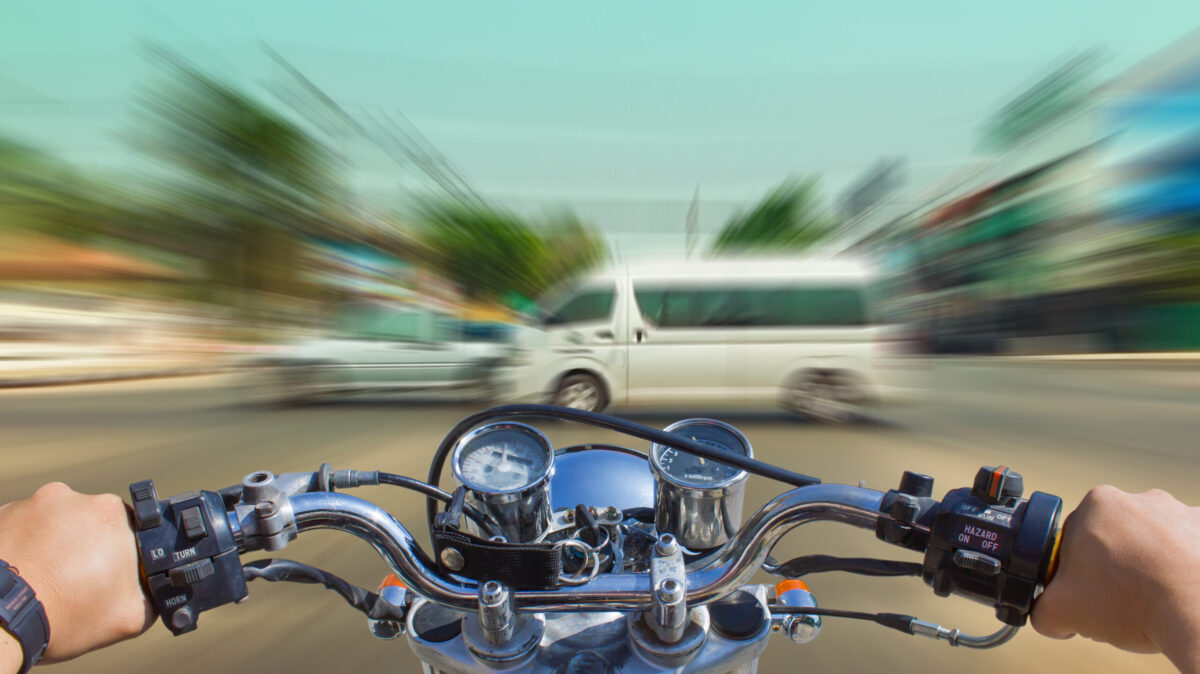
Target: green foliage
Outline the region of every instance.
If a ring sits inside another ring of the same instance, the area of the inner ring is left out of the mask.
[[[594,231],[571,213],[548,217],[540,226],[533,225],[511,212],[478,204],[445,199],[421,202],[417,211],[417,218],[424,228],[422,240],[431,254],[431,261],[444,276],[459,284],[468,296],[476,298],[499,298],[515,293],[527,297],[535,297],[556,283],[581,272],[600,261],[606,252],[603,242]]]
[[[343,196],[331,152],[298,126],[264,104],[202,72],[166,49],[152,48],[162,75],[143,100],[142,120],[137,135],[130,138],[134,146],[176,170],[195,200],[208,203],[216,212],[203,213],[224,220],[261,220],[264,224],[306,231],[322,229],[322,213]]]
[[[790,178],[775,188],[749,211],[738,213],[728,221],[712,245],[713,253],[771,252],[776,251],[799,251],[810,247],[824,238],[831,230],[831,224],[820,210],[818,180],[811,177],[803,179]]]
[[[0,222],[4,227],[33,231],[72,240],[80,240],[106,235],[125,226],[131,219],[125,207],[113,197],[115,187],[78,172],[72,166],[37,150],[0,137]]]
[[[247,317],[264,314],[276,296],[304,297],[317,292],[303,277],[297,261],[302,237],[334,234],[346,224],[331,214],[349,211],[332,153],[300,127],[265,104],[203,72],[165,48],[150,47],[159,74],[141,99],[137,131],[128,138],[133,146],[166,168],[140,195],[147,217],[164,235],[203,261],[212,289],[207,293],[210,300],[239,306]]]

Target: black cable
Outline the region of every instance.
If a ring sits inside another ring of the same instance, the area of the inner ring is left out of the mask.
[[[490,408],[467,417],[454,426],[441,442],[432,460],[427,481],[430,485],[437,486],[446,461],[455,444],[461,436],[473,427],[489,420],[498,418],[529,417],[569,420],[619,432],[656,443],[675,447],[690,454],[743,469],[750,473],[796,486],[807,486],[821,483],[818,478],[792,472],[757,460],[723,451],[682,436],[651,427],[597,413],[549,405],[527,404],[509,404]],[[431,498],[427,500],[427,524],[432,528],[437,509],[436,499]]]
[[[777,604],[770,606],[770,612],[778,614],[795,614],[816,615],[861,620],[874,621],[877,614],[874,613],[830,608],[820,607],[803,607],[783,606]]]
[[[913,616],[904,614],[886,613],[875,613],[818,607],[797,607],[774,605],[769,608],[772,614],[797,614],[823,616],[862,620],[868,621],[912,635],[912,623],[917,619]]]
[[[590,444],[575,445],[559,449],[555,451],[556,455],[570,454],[583,451],[598,450],[611,451],[625,454],[649,461],[649,457],[646,453],[617,445],[613,445],[600,443],[588,443]]]
[[[405,488],[418,492],[430,498],[436,499],[444,503],[450,503],[452,495],[434,486],[410,477],[380,471],[378,475],[379,483],[387,485]],[[495,535],[499,533],[485,515],[470,505],[464,505],[464,514],[490,535]]]
[[[807,574],[839,571],[869,576],[893,577],[900,576],[922,576],[923,568],[922,563],[866,558],[848,558],[825,555],[807,555],[794,558],[769,571],[774,575],[790,578],[798,578]]]
[[[243,565],[243,572],[247,581],[261,579],[271,582],[293,582],[322,585],[326,588],[335,591],[344,598],[349,605],[373,619],[402,621],[405,617],[403,607],[398,607],[383,599],[377,594],[355,585],[329,572],[291,560],[281,559],[261,559]]]

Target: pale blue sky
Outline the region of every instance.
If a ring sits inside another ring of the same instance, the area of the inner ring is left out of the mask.
[[[203,67],[274,101],[262,85],[275,75],[258,42],[273,46],[348,108],[402,109],[484,195],[525,207],[549,203],[575,204],[604,227],[617,229],[682,218],[697,183],[702,187],[702,224],[710,230],[734,209],[792,173],[821,172],[832,197],[882,155],[907,157],[910,186],[924,187],[967,158],[984,117],[1061,58],[1090,46],[1104,48],[1106,73],[1121,71],[1200,25],[1200,2],[1061,1],[957,2],[625,2],[364,2],[228,1],[193,2],[0,0],[0,132],[87,164],[125,165],[118,132],[130,132],[130,96],[151,72],[137,46],[140,38],[160,39]],[[399,174],[381,163],[361,166],[360,181],[385,189]]]

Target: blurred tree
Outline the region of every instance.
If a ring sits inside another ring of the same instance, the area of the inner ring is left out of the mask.
[[[303,296],[315,290],[303,280],[295,263],[302,236],[334,234],[345,221],[331,216],[347,198],[338,177],[332,153],[290,120],[244,93],[204,73],[169,50],[154,46],[149,49],[162,74],[143,98],[137,133],[129,137],[133,146],[170,169],[145,197],[152,205],[154,219],[188,242],[209,267],[210,281],[228,290],[227,298],[247,312],[259,314],[274,301],[267,296]]]
[[[509,211],[447,198],[422,201],[415,216],[423,227],[423,242],[431,254],[431,262],[442,274],[460,285],[467,296],[478,299],[498,299],[515,293],[525,297],[537,297],[553,284],[566,280],[599,262],[606,255],[606,248],[598,235],[571,212],[549,216],[535,227]]]
[[[819,242],[832,231],[832,224],[822,212],[819,202],[818,181],[814,176],[802,179],[789,178],[771,191],[749,211],[736,214],[725,225],[710,248],[715,253],[798,251],[808,248]]]
[[[97,228],[97,213],[90,204],[94,196],[81,176],[69,165],[35,149],[6,139],[0,139],[0,219],[6,228],[28,229],[55,236],[78,239]]]
[[[584,222],[573,211],[565,210],[548,214],[537,226],[548,256],[546,266],[549,285],[567,281],[602,262],[607,256],[607,247],[599,233],[591,226]],[[546,290],[546,285],[537,290],[539,295]]]

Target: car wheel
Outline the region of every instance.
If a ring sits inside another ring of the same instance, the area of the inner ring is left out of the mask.
[[[314,402],[326,394],[319,390],[320,378],[324,375],[316,368],[311,366],[278,364],[252,368],[241,376],[240,388],[242,401],[250,406],[271,407],[279,407]]]
[[[581,373],[568,376],[561,381],[553,398],[553,403],[560,406],[594,412],[601,412],[607,405],[607,397],[603,386],[597,378],[591,375]]]
[[[797,377],[785,391],[785,406],[793,412],[815,420],[837,423],[852,423],[863,419],[862,392],[855,378],[847,373],[838,371],[827,371],[823,372],[810,372]]]
[[[283,365],[258,365],[245,368],[239,372],[234,386],[239,403],[252,407],[273,407],[285,404],[289,399],[288,367]]]

